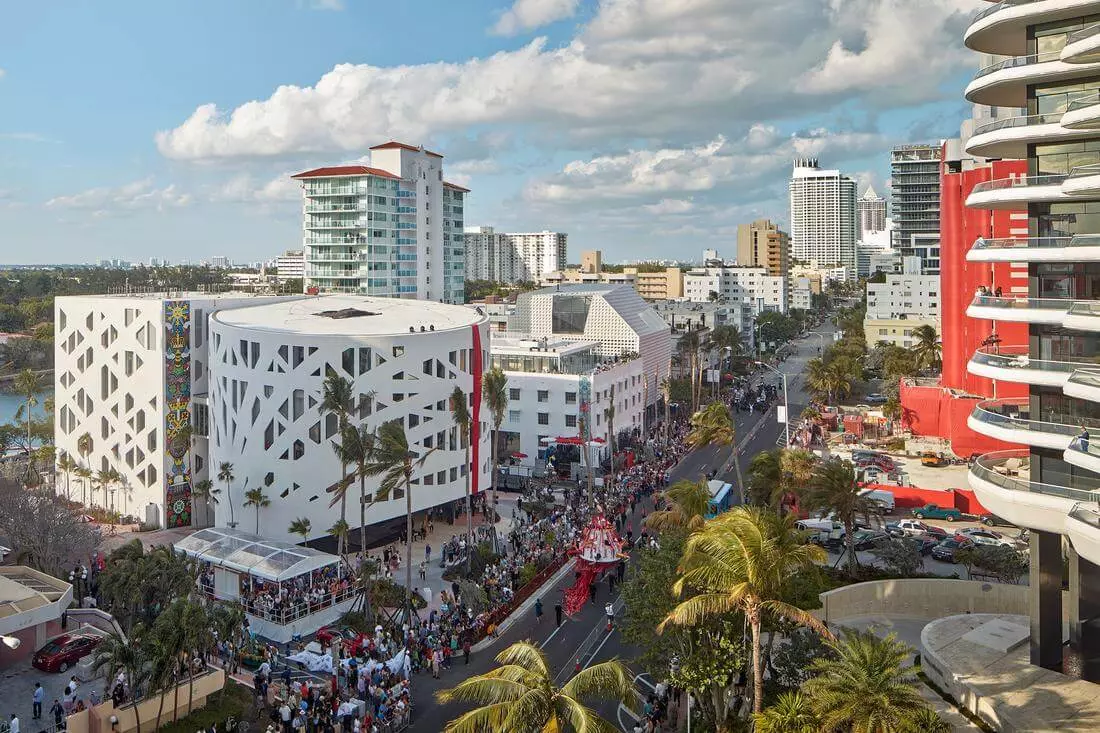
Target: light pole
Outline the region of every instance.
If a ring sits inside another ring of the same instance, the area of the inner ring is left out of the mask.
[[[763,329],[769,326],[774,326],[773,323],[766,322],[762,324],[755,324],[754,326],[757,336],[755,345],[756,347],[757,359],[761,359],[761,344],[760,340],[762,336]]]
[[[818,337],[821,339],[821,344],[819,347],[819,356],[823,351],[826,334],[820,332],[814,331],[810,331],[809,333]]]
[[[756,364],[781,376],[783,389],[784,411],[785,439],[785,446],[790,447],[790,417],[788,397],[787,379],[787,375],[776,368],[757,360]]]

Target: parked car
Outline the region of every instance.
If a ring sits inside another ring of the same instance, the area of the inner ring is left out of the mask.
[[[885,530],[890,534],[894,536],[930,537],[939,541],[948,537],[948,533],[943,529],[915,519],[903,519],[886,525]]]
[[[854,533],[854,542],[853,546],[855,550],[860,551],[870,550],[890,540],[889,535],[884,532],[872,530],[865,530]]]
[[[957,537],[940,541],[932,550],[930,555],[935,559],[952,563],[957,563],[956,552],[960,549],[971,546],[975,543],[968,539]]]
[[[35,668],[48,672],[65,672],[82,658],[91,654],[102,641],[102,637],[92,634],[80,633],[64,634],[49,641],[35,653],[32,659],[32,663]]]
[[[919,519],[939,519],[951,522],[962,519],[962,512],[955,508],[941,507],[935,504],[927,504],[913,510],[913,516]]]
[[[870,404],[884,404],[889,400],[886,396],[880,393],[871,393],[865,396],[865,401]]]
[[[864,497],[874,504],[881,513],[890,514],[894,512],[896,506],[894,493],[888,490],[874,489],[864,489],[859,492],[860,496]]]
[[[965,528],[960,530],[955,534],[956,539],[960,538],[972,540],[975,544],[982,545],[1015,547],[1015,542],[1004,535],[989,529],[975,527],[977,528]]]
[[[929,536],[906,536],[899,539],[905,542],[910,543],[919,553],[922,557],[926,557],[930,555],[939,542],[937,539]]]
[[[949,465],[950,461],[943,454],[930,451],[927,451],[921,454],[921,465],[927,467],[940,467]]]

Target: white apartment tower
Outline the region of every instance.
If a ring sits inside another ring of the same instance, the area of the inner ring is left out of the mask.
[[[817,159],[801,159],[795,161],[789,186],[791,231],[790,239],[792,257],[815,268],[845,267],[847,278],[855,278],[857,229],[856,210],[856,183],[838,170],[824,170],[819,167]]]
[[[545,231],[534,233],[508,233],[496,232],[493,227],[477,227],[465,229],[465,269],[467,278],[473,280],[486,280],[501,283],[515,283],[523,281],[539,282],[546,274],[564,269],[567,259],[567,233]]]
[[[858,200],[856,204],[859,225],[858,238],[862,241],[866,233],[885,231],[887,227],[887,201],[878,195],[872,186],[869,186],[865,192]]]
[[[369,165],[324,167],[292,176],[301,182],[303,193],[303,249],[305,253],[305,286],[308,292],[332,292],[421,299],[460,304],[464,301],[465,259],[463,237],[464,199],[468,189],[446,182],[443,177],[443,155],[394,141],[370,148]]]

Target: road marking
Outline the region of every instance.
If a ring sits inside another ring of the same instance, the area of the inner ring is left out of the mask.
[[[564,626],[568,622],[568,618],[563,618],[563,622],[561,626],[557,626],[553,632],[540,644],[539,648],[543,649]]]
[[[588,659],[582,667],[582,669],[587,669],[591,664],[602,648],[614,633],[615,629],[614,628],[609,632],[608,632],[604,638],[592,653],[588,657]]]

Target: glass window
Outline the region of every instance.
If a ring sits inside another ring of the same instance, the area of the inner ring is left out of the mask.
[[[510,388],[509,393],[509,400],[520,400],[520,388]]]
[[[540,412],[538,415],[538,425],[549,425],[549,414]]]
[[[552,332],[557,333],[583,334],[591,303],[591,296],[559,296],[553,298],[552,313]]]
[[[539,403],[544,403],[549,401],[549,390],[538,390],[537,395],[537,399]]]
[[[565,423],[566,427],[577,427],[577,415],[565,415]]]
[[[565,392],[565,404],[575,404],[577,400],[577,392]]]

